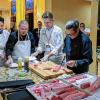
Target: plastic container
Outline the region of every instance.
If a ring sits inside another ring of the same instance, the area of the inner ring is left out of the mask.
[[[22,70],[22,58],[20,56],[18,59],[18,70]]]
[[[27,71],[25,72],[29,72],[29,57],[26,57],[24,61],[24,69]]]

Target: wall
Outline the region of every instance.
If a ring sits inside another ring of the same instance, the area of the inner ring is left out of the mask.
[[[90,67],[90,72],[98,74],[97,73],[97,58],[96,54],[97,44],[97,31],[98,17],[98,1],[93,1],[91,4],[91,35],[90,36],[92,41],[93,55],[93,62]],[[99,65],[99,67],[100,67],[100,66]]]
[[[4,10],[6,11],[2,11],[2,17],[5,19],[4,24],[4,28],[10,29],[10,17],[11,15],[9,10]]]
[[[46,3],[45,7],[46,11],[52,11],[52,1],[54,0],[45,0],[45,5]]]
[[[37,26],[37,21],[39,20],[43,22],[42,17],[42,15],[45,11],[45,4],[46,0],[34,0],[34,28],[38,27]]]
[[[2,17],[4,17],[5,21],[5,23],[4,28],[5,28],[9,29],[10,27],[10,22],[11,10],[10,12],[11,5],[10,0],[0,0],[0,12],[2,12]]]
[[[52,0],[52,11],[56,20],[55,19],[55,23],[59,25],[64,31],[64,27],[66,22],[67,21],[71,19],[77,19],[81,22],[84,22],[88,28],[89,26],[90,28],[91,20],[91,2],[82,0]]]
[[[12,0],[0,0],[0,10],[8,10],[10,7],[10,1]]]

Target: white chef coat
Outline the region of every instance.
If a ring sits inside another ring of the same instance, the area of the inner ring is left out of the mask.
[[[63,33],[61,29],[60,27],[59,29],[59,27],[55,25],[50,29],[49,30],[45,28],[41,29],[40,36],[39,44],[37,50],[41,52],[44,51],[45,51],[45,55],[49,54],[48,53],[47,51],[51,51],[54,55],[50,57],[49,56],[49,60],[54,62],[58,64],[62,63],[61,62],[61,57],[63,46]],[[50,45],[50,49],[49,47]]]

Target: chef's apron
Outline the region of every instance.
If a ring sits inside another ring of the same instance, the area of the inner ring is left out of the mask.
[[[5,45],[5,41],[7,41],[6,34],[5,35],[4,30],[0,35],[0,54],[3,54],[4,53],[4,49],[6,44]],[[0,56],[0,67],[4,66],[5,59],[2,59]]]
[[[59,48],[58,52],[48,58],[48,60],[60,65],[62,61],[61,55],[62,55],[61,51],[62,52]],[[48,38],[46,34],[47,43],[45,45],[45,52],[44,56],[51,52],[55,47],[50,43],[53,32],[53,29],[52,31],[49,38]],[[46,32],[46,31],[45,30],[45,32]]]
[[[17,43],[16,43],[13,51],[12,56],[14,62],[18,62],[17,61],[20,56],[24,61],[25,57],[26,57],[30,56],[31,52],[31,42],[29,38],[28,33],[25,40],[24,41],[20,41],[19,36],[19,32],[18,34],[18,39]]]

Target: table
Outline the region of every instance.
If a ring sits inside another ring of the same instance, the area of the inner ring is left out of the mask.
[[[0,67],[0,82],[9,81],[15,80],[28,79],[32,79],[36,84],[41,83],[47,82],[51,80],[53,80],[51,79],[45,80],[30,70],[28,73],[23,70],[19,70],[16,68],[2,67]],[[68,77],[70,76],[69,74]],[[56,78],[52,78],[54,79]],[[67,76],[67,75],[66,74],[66,76]],[[1,100],[1,97],[0,99]]]
[[[31,79],[37,84],[41,82],[45,82],[46,80],[43,79],[39,76],[31,71],[28,72],[28,73],[22,70],[23,71],[20,71],[16,68],[0,67],[0,82],[10,81],[15,80],[27,79]],[[6,96],[3,95],[3,99],[6,100]],[[1,94],[0,96],[0,100],[2,100]]]
[[[36,83],[38,83],[46,81],[46,80],[43,79],[39,76],[31,71],[30,70],[27,74],[25,71],[20,71],[16,68],[10,68],[4,67],[0,67],[0,82],[8,81],[15,80],[27,79],[31,79]]]

